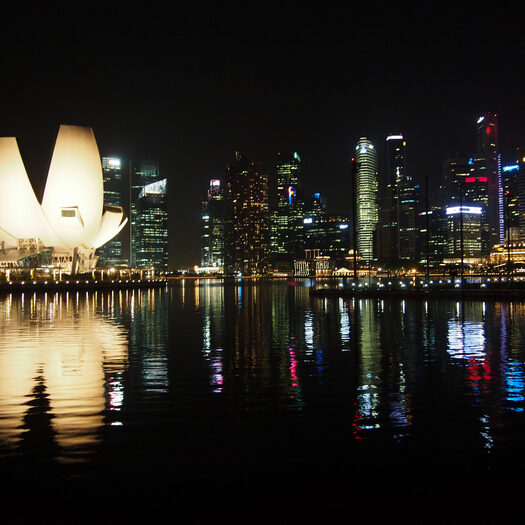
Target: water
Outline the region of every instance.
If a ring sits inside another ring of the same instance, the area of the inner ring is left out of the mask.
[[[514,511],[522,489],[525,428],[525,303],[310,298],[308,281],[222,284],[217,281],[184,280],[163,289],[105,292],[5,295],[0,300],[0,464],[3,481],[9,484],[6,501],[21,501],[13,521],[33,522],[35,518],[72,522],[159,521],[162,515],[181,523],[297,523],[313,517],[321,523],[346,523],[363,516],[369,521],[476,523]]]

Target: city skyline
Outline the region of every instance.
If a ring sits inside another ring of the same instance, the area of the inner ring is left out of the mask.
[[[467,153],[476,150],[476,120],[489,111],[499,116],[500,149],[504,163],[510,163],[514,148],[524,145],[522,86],[519,73],[523,43],[519,24],[511,9],[499,8],[484,14],[440,6],[439,11],[429,6],[399,9],[370,5],[365,19],[360,8],[315,12],[288,3],[281,7],[251,8],[242,12],[229,7],[197,14],[190,8],[180,8],[171,22],[147,9],[122,13],[110,8],[78,18],[74,12],[61,12],[59,17],[49,8],[41,7],[22,14],[11,8],[3,20],[7,45],[1,53],[6,81],[0,89],[6,104],[0,124],[0,136],[17,136],[31,181],[40,196],[49,160],[48,156],[59,122],[92,126],[102,155],[158,159],[162,176],[168,178],[170,219],[170,266],[189,266],[199,262],[200,244],[199,198],[210,179],[225,179],[225,166],[236,149],[259,161],[271,160],[277,152],[297,151],[301,157],[304,185],[327,196],[329,209],[340,214],[350,212],[350,157],[359,137],[366,136],[377,146],[379,178],[385,172],[385,137],[391,134],[403,134],[407,141],[407,171],[420,184],[427,172],[433,185],[441,179],[444,157],[457,151]]]

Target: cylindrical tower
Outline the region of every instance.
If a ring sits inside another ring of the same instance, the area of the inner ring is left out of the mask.
[[[376,150],[372,143],[366,138],[360,138],[356,147],[357,176],[356,179],[356,208],[357,248],[364,261],[371,261],[374,257],[375,232],[378,220],[378,205],[377,201],[378,191],[378,186],[377,167],[378,163]]]

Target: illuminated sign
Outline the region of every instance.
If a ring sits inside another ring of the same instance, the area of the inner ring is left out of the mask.
[[[303,221],[304,224],[312,224],[313,222],[313,218],[307,217],[308,218],[304,218]]]
[[[121,165],[121,160],[117,158],[109,158],[108,161],[107,160],[109,166],[116,167],[120,167]]]
[[[457,214],[462,213],[466,213],[479,215],[483,212],[481,207],[469,206],[456,206],[454,207],[450,207],[446,208],[446,214],[449,215]]]
[[[210,186],[216,187],[221,185],[221,181],[217,179],[213,179],[211,180],[210,181]]]
[[[502,168],[503,172],[515,171],[520,169],[519,166],[520,165],[514,164],[516,165],[505,166]]]
[[[293,186],[289,186],[288,189],[288,201],[290,206],[293,202],[295,194],[295,190],[294,190]]]
[[[467,177],[463,180],[467,183],[471,183],[476,181],[476,177],[472,177],[474,176],[470,177]]]
[[[348,228],[348,224],[340,224],[338,225],[339,229],[346,229]]]
[[[401,140],[403,139],[403,135],[391,135],[386,138],[387,141],[392,140]]]
[[[162,179],[164,180],[157,181],[149,184],[143,187],[139,195],[139,198],[142,198],[147,195],[165,195],[167,188],[167,179]]]
[[[480,176],[479,178],[478,176],[478,181],[483,182],[487,182],[488,180],[489,179],[485,176]]]
[[[483,116],[479,117],[479,118],[477,122],[477,124],[481,123],[484,119],[484,116]]]

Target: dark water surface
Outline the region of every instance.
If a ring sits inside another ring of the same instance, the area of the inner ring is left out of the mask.
[[[105,292],[8,295],[0,298],[0,462],[4,499],[5,522],[68,522],[279,523],[352,523],[364,520],[370,523],[493,523],[496,517],[522,522],[525,455],[525,303],[311,298],[307,282],[238,283],[227,285],[211,281],[179,281],[165,289]]]

